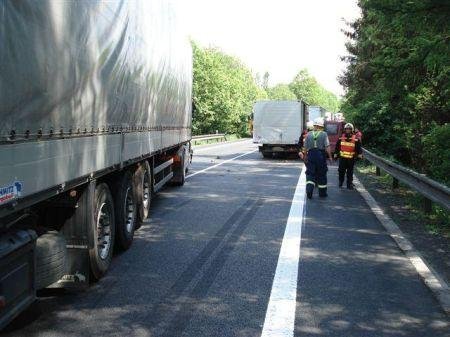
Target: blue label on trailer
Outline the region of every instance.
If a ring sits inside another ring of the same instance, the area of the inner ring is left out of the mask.
[[[13,200],[16,199],[21,196],[21,193],[23,184],[19,181],[15,181],[15,182],[8,186],[0,187],[0,204],[3,204]]]

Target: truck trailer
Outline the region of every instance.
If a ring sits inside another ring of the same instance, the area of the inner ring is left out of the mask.
[[[191,120],[192,54],[189,40],[177,23],[173,9],[167,0],[113,1],[77,1],[0,1],[0,311],[0,330],[36,299],[36,290],[51,287],[83,289],[93,280],[99,279],[107,272],[114,251],[128,249],[132,243],[134,232],[148,216],[152,196],[167,183],[183,185],[190,158]]]
[[[265,158],[271,158],[273,154],[282,153],[298,153],[299,150],[298,145],[300,136],[302,132],[306,127],[306,123],[307,105],[302,101],[273,101],[268,100],[256,102],[253,109],[253,142],[260,144],[259,150]]]

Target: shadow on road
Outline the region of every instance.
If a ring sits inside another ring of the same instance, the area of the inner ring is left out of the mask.
[[[329,197],[326,201],[315,199],[308,201],[302,242],[298,293],[296,335],[301,336],[429,336],[448,336],[450,322],[427,287],[423,284],[416,271],[375,217],[357,191],[350,191],[336,187],[336,168],[331,168],[329,174],[330,185]]]

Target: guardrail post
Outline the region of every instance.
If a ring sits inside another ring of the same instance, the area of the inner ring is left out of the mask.
[[[377,165],[376,170],[376,176],[380,176],[381,175],[381,171],[379,167]]]
[[[399,182],[397,178],[393,177],[392,187],[393,189],[397,189],[399,186]]]
[[[432,211],[432,201],[430,199],[424,198],[423,199],[423,207],[424,211],[426,214],[430,214]]]

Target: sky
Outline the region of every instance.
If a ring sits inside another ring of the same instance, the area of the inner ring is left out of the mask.
[[[341,29],[346,27],[343,20],[352,21],[360,15],[356,0],[214,0],[173,0],[177,6],[178,14],[192,39],[204,47],[214,46],[241,59],[254,73],[258,72],[262,74],[267,70],[271,76],[268,84],[289,83],[300,69],[305,68],[327,89],[338,95],[343,95],[343,90],[336,78],[346,67],[339,57],[346,54],[345,45],[346,39]]]

